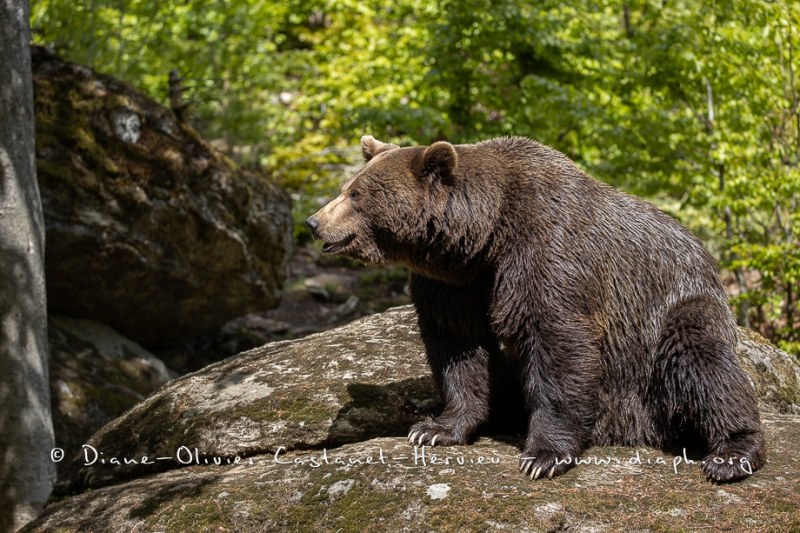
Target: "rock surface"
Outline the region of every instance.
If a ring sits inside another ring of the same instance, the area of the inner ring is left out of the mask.
[[[739,360],[745,370],[751,378],[762,410],[784,413],[800,414],[800,367],[795,359],[770,344],[768,340],[753,331],[740,328]]]
[[[494,439],[482,438],[472,445],[430,449],[413,449],[403,438],[376,438],[331,449],[300,450],[243,457],[238,465],[192,466],[99,489],[52,504],[26,531],[182,531],[205,532],[321,531],[464,532],[509,531],[514,532],[721,531],[754,532],[800,530],[800,502],[798,498],[800,467],[795,444],[800,438],[800,417],[767,413],[764,422],[772,453],[769,464],[755,475],[736,485],[713,485],[705,481],[697,464],[673,464],[676,459],[645,448],[592,448],[583,456],[593,464],[582,465],[553,480],[530,481],[517,472],[519,447]]]
[[[376,436],[402,436],[414,418],[413,410],[431,408],[435,394],[416,325],[416,316],[410,307],[401,307],[298,340],[272,343],[217,363],[173,381],[125,414],[96,433],[87,443],[109,456],[127,456],[173,457],[180,446],[195,447],[207,454],[225,456],[248,455],[272,451],[281,445],[291,449],[316,447],[362,441]],[[82,467],[83,456],[73,463],[75,473],[65,490],[71,492],[102,486],[126,477],[179,466],[173,461],[163,461],[149,466],[125,465],[108,468]]]
[[[274,306],[280,298],[291,241],[291,217],[288,197],[270,180],[244,170],[205,143],[196,132],[163,107],[119,81],[62,60],[34,46],[33,59],[37,129],[37,167],[47,232],[46,278],[50,312],[102,321],[150,349],[174,346],[193,336],[215,331],[230,319]]]
[[[96,430],[128,410],[174,376],[162,362],[139,345],[120,335],[112,329],[96,322],[50,315],[48,325],[50,394],[56,442],[56,446],[64,450],[66,457],[72,457],[80,451],[81,447]],[[63,479],[67,472],[68,462],[60,462],[58,476]]]
[[[425,449],[426,460],[404,440],[409,425],[434,407],[436,399],[411,307],[401,307],[302,340],[273,343],[239,355],[173,381],[94,435],[89,442],[98,460],[89,466],[82,455],[73,463],[73,475],[60,493],[82,493],[51,505],[29,530],[46,530],[57,523],[63,530],[219,530],[256,531],[280,529],[361,531],[367,528],[402,531],[437,530],[585,531],[646,530],[735,527],[738,531],[800,528],[800,463],[795,444],[800,438],[800,417],[798,413],[799,366],[785,353],[761,346],[755,338],[743,337],[739,353],[758,388],[770,451],[770,464],[740,484],[715,486],[705,481],[697,464],[672,466],[675,459],[648,448],[593,448],[583,458],[612,459],[610,464],[584,465],[555,480],[531,482],[517,472],[520,438],[493,433],[468,446]]]

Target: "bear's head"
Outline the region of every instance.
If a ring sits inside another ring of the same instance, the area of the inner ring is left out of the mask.
[[[370,136],[365,136],[360,140],[366,164],[344,184],[341,194],[306,220],[315,238],[325,241],[323,252],[343,254],[369,263],[393,262],[415,267],[426,261],[425,255],[438,246],[434,244],[446,224],[449,197],[458,180],[458,156],[454,146],[446,142],[438,142],[426,147],[401,147],[379,141]]]

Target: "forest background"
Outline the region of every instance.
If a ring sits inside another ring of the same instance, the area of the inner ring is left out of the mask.
[[[438,0],[32,0],[31,24],[35,40],[69,59],[123,79],[174,110],[237,161],[269,174],[292,195],[296,223],[302,220],[339,189],[343,177],[360,164],[358,140],[363,133],[400,144],[426,144],[443,138],[460,144],[505,135],[526,135],[561,150],[596,178],[650,200],[690,228],[719,259],[740,324],[752,327],[789,352],[800,355],[800,236],[800,2],[789,0],[588,0],[540,1]],[[295,238],[301,246],[309,240],[303,224],[296,224]]]

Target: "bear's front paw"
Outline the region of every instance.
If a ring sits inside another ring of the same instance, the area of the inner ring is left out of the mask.
[[[703,460],[702,471],[710,481],[720,483],[736,481],[747,477],[766,463],[766,455],[763,434],[759,430],[731,435],[727,440],[717,444]]]
[[[523,453],[520,459],[519,471],[533,480],[542,477],[552,478],[562,474],[574,466],[574,457],[558,453],[553,451],[537,450]]]
[[[411,427],[408,437],[409,442],[414,445],[441,445],[446,446],[466,443],[466,436],[458,434],[450,427],[435,420],[426,420],[415,424]]]
[[[718,483],[725,483],[739,480],[748,476],[758,467],[750,458],[739,454],[727,453],[721,453],[713,453],[704,458],[701,470],[710,481]]]

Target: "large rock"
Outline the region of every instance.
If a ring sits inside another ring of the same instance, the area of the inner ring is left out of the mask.
[[[272,343],[217,363],[173,381],[94,435],[88,443],[108,458],[120,456],[174,457],[178,447],[186,446],[217,456],[251,455],[273,451],[282,445],[290,449],[332,446],[384,436],[402,436],[414,419],[414,411],[431,409],[435,394],[416,325],[416,316],[410,307],[401,307],[298,340]],[[74,474],[65,488],[66,493],[95,488],[129,477],[180,466],[175,460],[158,461],[153,465],[134,465],[84,466],[84,455],[73,461]]]
[[[49,306],[52,312],[102,321],[150,349],[174,345],[198,334],[213,332],[232,318],[274,306],[279,300],[292,238],[289,198],[270,180],[240,168],[203,141],[197,133],[162,106],[115,79],[63,61],[34,46],[33,59],[37,128],[37,167],[47,230],[46,276]]]
[[[553,480],[530,481],[517,471],[519,448],[511,443],[483,437],[472,445],[430,449],[414,449],[402,438],[378,438],[334,448],[260,454],[240,459],[240,463],[221,466],[192,466],[88,492],[53,504],[24,531],[171,531],[215,532],[312,531],[465,532],[507,531],[512,532],[722,531],[755,532],[800,531],[800,501],[798,497],[800,466],[795,444],[800,440],[800,417],[770,414],[763,416],[771,454],[770,463],[742,483],[718,486],[706,481],[697,464],[691,465],[646,448],[592,448],[583,456],[593,464],[583,465]]]
[[[800,435],[800,368],[790,356],[743,332],[738,353],[759,394],[770,454],[769,464],[742,483],[718,486],[707,483],[698,466],[649,448],[592,448],[583,458],[592,461],[554,480],[529,481],[517,472],[521,437],[490,432],[469,446],[415,449],[404,439],[410,423],[432,410],[437,403],[411,306],[405,306],[300,340],[271,343],[174,380],[95,434],[73,464],[73,475],[59,494],[79,493],[49,506],[28,531],[144,530],[207,531],[323,530],[450,531],[506,529],[512,531],[596,531],[719,528],[758,530],[800,528],[800,501],[797,497],[800,463],[795,447]]]
[[[800,414],[800,367],[795,359],[770,344],[768,340],[753,331],[739,328],[739,355],[740,362],[754,384],[760,407],[764,410],[785,413]]]

